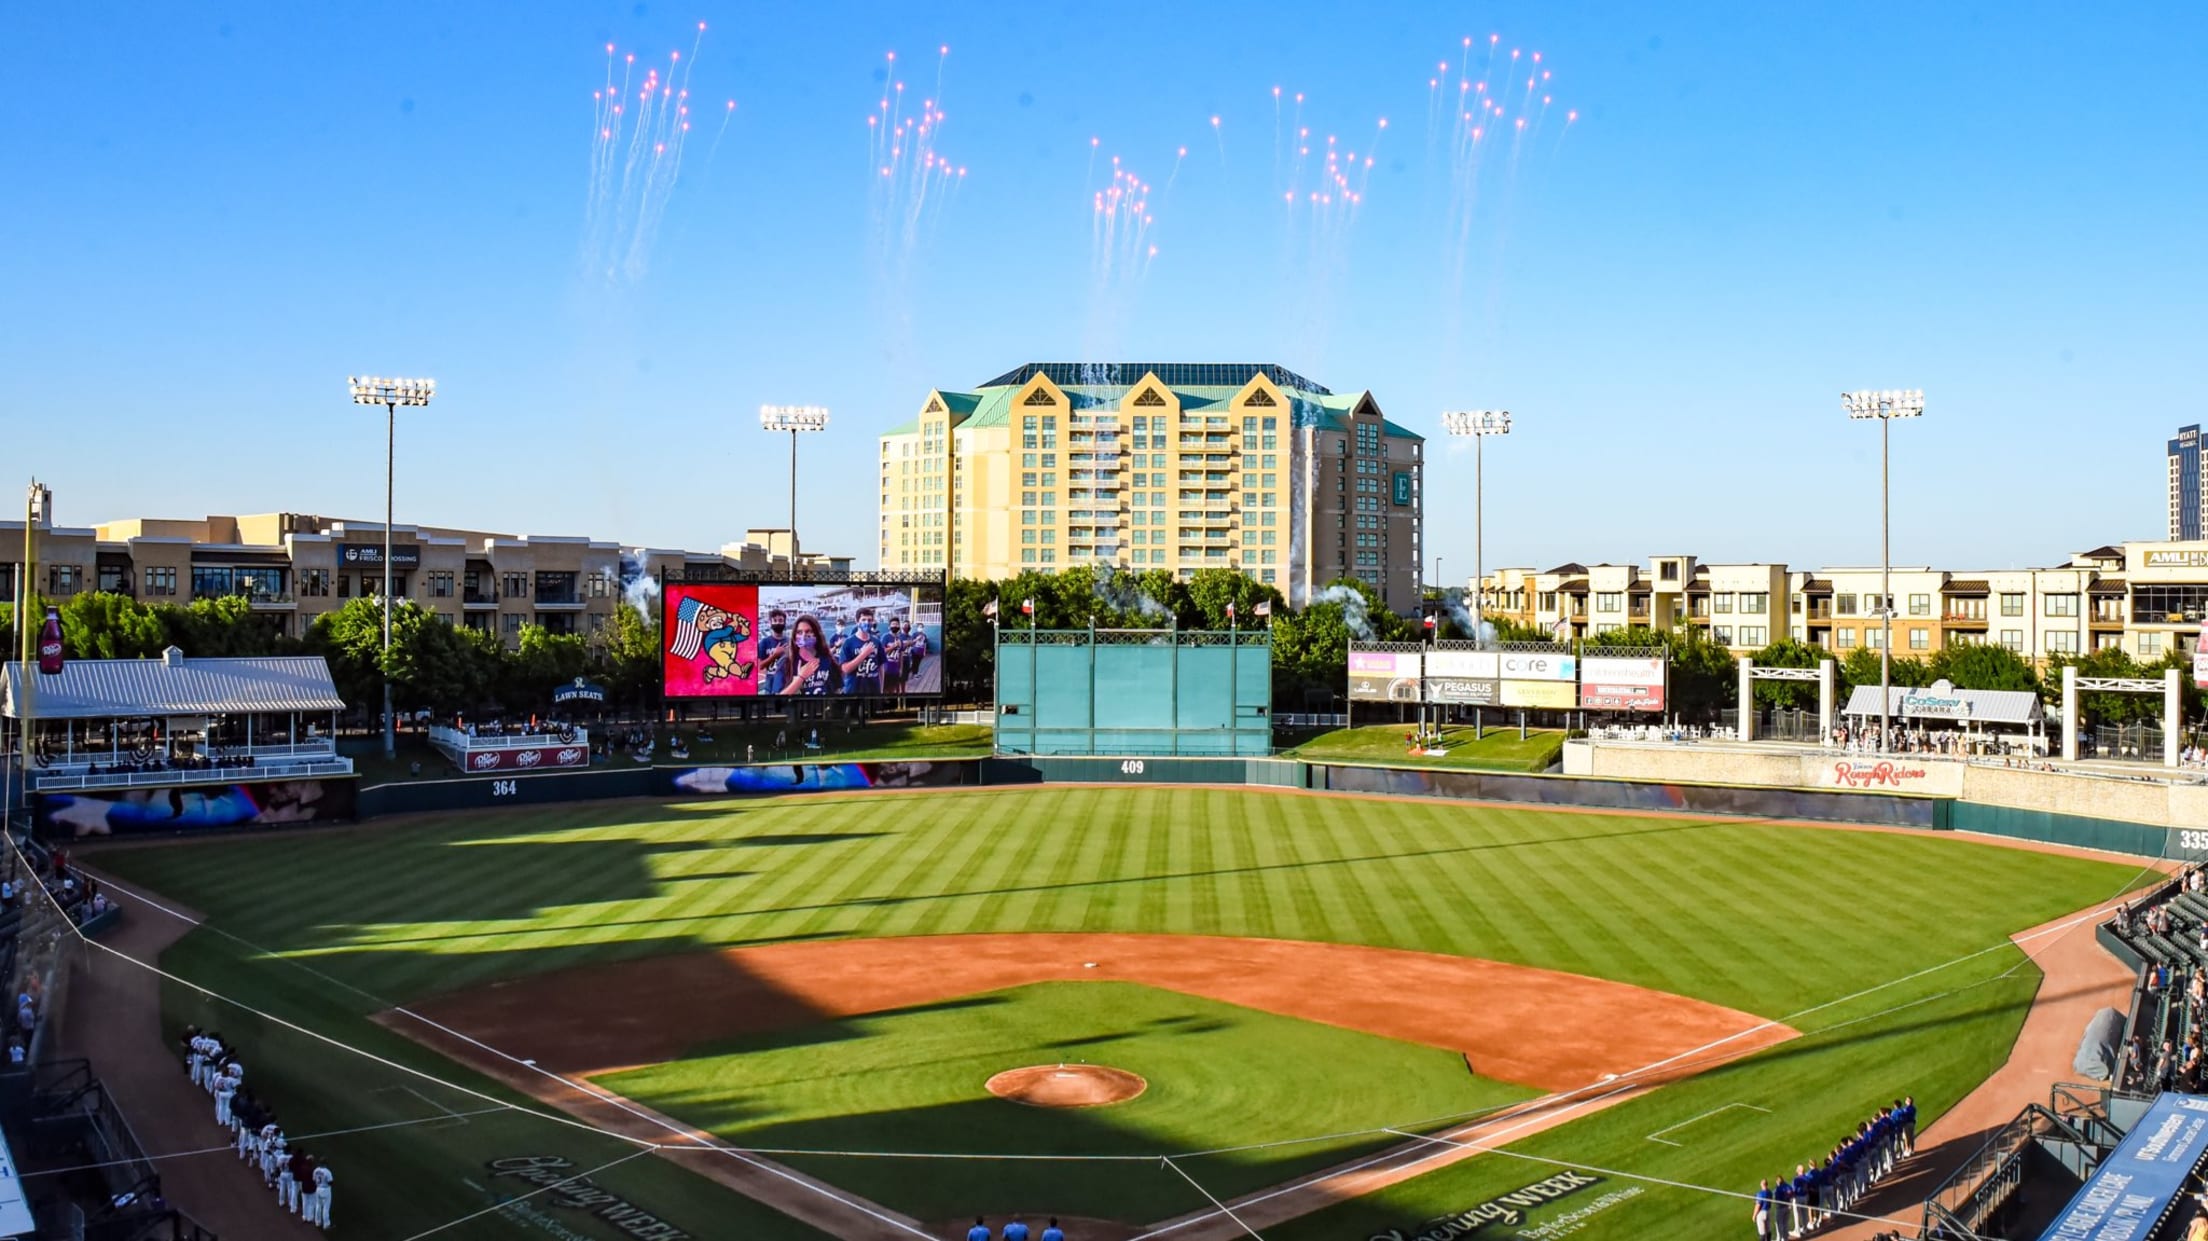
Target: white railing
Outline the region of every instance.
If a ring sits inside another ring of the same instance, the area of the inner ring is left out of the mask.
[[[42,792],[257,781],[351,775],[354,771],[352,760],[332,757],[317,761],[283,762],[242,766],[137,769],[96,774],[61,774],[33,772],[30,778],[30,788]]]
[[[527,749],[551,746],[589,745],[588,729],[581,726],[574,727],[571,736],[559,731],[497,735],[470,735],[461,730],[441,725],[433,725],[428,732],[433,746],[458,752],[491,750]]]
[[[1275,726],[1286,728],[1347,728],[1349,716],[1342,713],[1283,713],[1275,716]]]

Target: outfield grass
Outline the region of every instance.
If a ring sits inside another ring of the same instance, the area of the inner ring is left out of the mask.
[[[1045,983],[812,1028],[757,1035],[697,1051],[691,1058],[596,1079],[614,1090],[746,1147],[1131,1156],[1237,1146],[1269,1133],[1331,1134],[1373,1130],[1409,1119],[1490,1108],[1534,1096],[1535,1091],[1473,1076],[1459,1054],[1123,982]],[[1077,1164],[1031,1161],[952,1160],[917,1167],[905,1160],[792,1158],[798,1168],[925,1220],[1020,1210],[1130,1220],[1160,1219],[1203,1205],[1187,1183],[1150,1160]],[[1045,1109],[995,1099],[983,1087],[990,1075],[1006,1069],[1079,1060],[1129,1070],[1150,1083],[1137,1099],[1098,1109]],[[1369,1136],[1238,1155],[1207,1188],[1224,1195],[1262,1188],[1391,1142]]]
[[[797,758],[819,761],[903,761],[985,757],[993,753],[993,728],[983,724],[922,725],[906,722],[852,724],[841,720],[798,727],[776,722],[753,724],[724,721],[705,725],[715,733],[712,744],[696,741],[698,723],[683,724],[682,732],[691,744],[689,760],[673,760],[662,745],[655,757],[660,766],[695,764],[723,765],[744,763],[749,756],[759,762]],[[420,734],[400,734],[393,759],[384,759],[379,742],[366,746],[346,745],[363,787],[414,780],[447,779],[460,772]],[[819,750],[803,749],[804,739],[817,727],[822,745]],[[774,748],[778,736],[787,743],[784,749]]]
[[[178,972],[296,1014],[349,1043],[379,1037],[360,1017],[386,1004],[529,972],[680,950],[799,938],[1027,930],[1159,931],[1350,942],[1493,958],[1632,982],[1790,1021],[1806,1031],[1852,1023],[1536,1139],[1527,1149],[1569,1150],[1592,1162],[1733,1188],[1821,1149],[1878,1099],[1914,1092],[1931,1120],[2003,1059],[2038,975],[2004,937],[2145,880],[2138,869],[1927,836],[1765,824],[1214,789],[1045,789],[590,805],[424,818],[379,828],[99,853],[98,862],[200,909],[252,948],[197,931],[173,952]],[[1313,1239],[1372,1224],[1403,1225],[1495,1182],[1507,1190],[1547,1173],[1485,1158],[1342,1209]],[[1737,1202],[1664,1191],[1618,1208],[1583,1236],[1716,1235],[1737,1223]],[[1709,1141],[1668,1148],[1643,1135],[1737,1099],[1772,1111],[1729,1110]],[[311,1061],[321,1090],[342,1058],[324,1052],[254,1073],[286,1090]],[[1710,1226],[1674,1228],[1656,1206]],[[1256,1116],[1251,1136],[1292,1136]],[[412,1190],[393,1195],[392,1211],[412,1210]],[[1876,987],[1851,1005],[1804,1011]]]
[[[1530,730],[1523,741],[1515,728],[1487,727],[1484,737],[1476,738],[1474,728],[1463,726],[1444,727],[1439,747],[1448,753],[1438,757],[1410,751],[1404,739],[1415,729],[1409,724],[1384,724],[1328,731],[1300,743],[1280,756],[1314,762],[1338,762],[1447,769],[1542,772],[1552,767],[1561,751],[1566,735],[1560,730]]]

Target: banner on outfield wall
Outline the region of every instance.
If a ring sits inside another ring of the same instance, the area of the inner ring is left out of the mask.
[[[1815,756],[1803,758],[1807,784],[1822,788],[1873,792],[1906,793],[1946,797],[1962,797],[1964,762],[1912,757],[1850,759]]]
[[[472,772],[548,770],[589,767],[589,752],[587,746],[576,744],[510,749],[476,749],[465,752],[465,768]]]
[[[152,832],[180,832],[247,826],[292,826],[350,820],[355,817],[356,781],[347,779],[279,780],[250,783],[167,786],[103,790],[93,793],[34,793],[36,823],[45,838],[78,838]]]
[[[1349,698],[1355,701],[1382,701],[1414,703],[1421,701],[1421,653],[1417,651],[1398,652],[1350,650],[1348,656]]]
[[[1580,706],[1585,709],[1662,712],[1665,708],[1665,660],[1660,657],[1604,657],[1588,656],[1581,660]]]
[[[969,783],[975,767],[971,762],[934,762],[918,761],[772,764],[678,769],[667,772],[670,794],[780,794],[854,790],[941,787]]]

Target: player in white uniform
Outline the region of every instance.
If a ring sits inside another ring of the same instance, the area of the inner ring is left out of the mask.
[[[299,1206],[299,1189],[292,1170],[291,1155],[285,1148],[283,1140],[279,1134],[274,1160],[275,1182],[279,1201],[286,1210],[297,1213]]]
[[[236,1089],[237,1078],[226,1071],[217,1077],[215,1089],[215,1116],[217,1124],[227,1128],[232,1124],[231,1105]]]
[[[261,1167],[265,1185],[278,1186],[280,1169],[288,1166],[289,1153],[285,1136],[279,1126],[271,1125],[273,1132],[264,1140]]]
[[[189,1077],[195,1086],[199,1084],[205,1057],[204,1036],[195,1033],[189,1038],[186,1064]]]
[[[318,1164],[313,1171],[314,1188],[308,1214],[309,1221],[326,1230],[331,1226],[331,1211],[334,1175],[327,1166]]]

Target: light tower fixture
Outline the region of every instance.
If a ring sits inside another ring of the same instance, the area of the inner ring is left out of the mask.
[[[789,432],[790,438],[789,572],[791,580],[796,580],[798,560],[798,540],[796,526],[797,500],[797,443],[799,433],[824,431],[829,422],[830,412],[826,407],[814,405],[787,405],[763,404],[760,408],[761,429],[771,432]]]
[[[1484,440],[1489,437],[1509,434],[1513,415],[1508,410],[1463,410],[1443,412],[1442,421],[1446,432],[1453,437],[1471,437],[1475,445],[1475,569],[1472,594],[1472,641],[1481,642],[1484,623]]]
[[[1882,621],[1879,751],[1883,753],[1890,749],[1892,614],[1890,535],[1890,424],[1892,420],[1920,417],[1926,408],[1922,389],[1847,390],[1841,393],[1844,408],[1851,420],[1877,419],[1881,427],[1881,594],[1878,611]]]
[[[435,394],[436,380],[427,378],[398,378],[351,376],[348,381],[352,400],[357,405],[384,406],[387,411],[386,511],[383,532],[382,644],[385,668],[383,683],[383,719],[384,753],[387,759],[395,758],[395,723],[392,688],[388,671],[393,612],[392,537],[395,464],[395,411],[398,406],[427,407]]]

